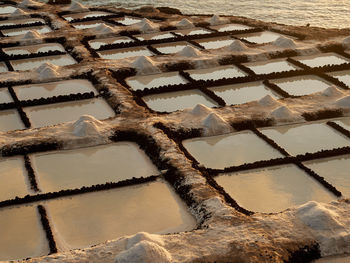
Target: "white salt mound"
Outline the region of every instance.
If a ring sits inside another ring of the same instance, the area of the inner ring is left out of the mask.
[[[14,12],[11,13],[11,17],[23,17],[28,16],[28,13],[24,11],[21,9],[17,8]]]
[[[350,96],[346,96],[346,97],[339,99],[336,101],[336,105],[343,107],[350,107]]]
[[[310,228],[320,246],[322,257],[331,254],[338,254],[343,253],[349,250],[350,244],[350,234],[345,226],[349,224],[348,220],[349,219],[338,213],[342,212],[338,208],[338,207],[331,204],[324,204],[318,203],[314,201],[311,201],[297,208],[297,216],[304,224]]]
[[[329,97],[342,95],[343,93],[343,92],[339,90],[336,86],[331,86],[329,87],[323,91],[322,90],[322,95]]]
[[[177,23],[176,24],[177,27],[184,28],[190,28],[194,27],[193,23],[189,20],[187,18],[183,18],[182,20]]]
[[[218,15],[213,15],[209,20],[210,25],[219,25],[227,23],[227,20],[225,19],[220,18]]]
[[[40,5],[40,4],[32,0],[23,0],[18,6],[22,8],[24,8],[30,6],[36,6]]]
[[[269,95],[264,96],[266,97],[261,98],[258,102],[260,105],[265,106],[270,106],[274,105],[279,104],[279,102],[271,96]]]
[[[72,2],[70,6],[66,9],[69,11],[74,12],[78,12],[89,11],[89,9],[82,4],[78,2],[74,2],[76,1]]]
[[[135,24],[135,27],[140,30],[140,31],[144,33],[157,31],[157,26],[152,22],[146,18],[143,19],[138,23]]]
[[[164,241],[163,241],[161,236],[159,235],[154,234],[150,234],[146,232],[140,232],[136,234],[128,239],[126,248],[128,249],[140,242],[143,241],[147,241],[155,243],[160,246],[164,246]]]
[[[218,114],[214,113],[210,113],[202,122],[202,124],[204,128],[204,134],[205,136],[216,135],[220,134],[229,133],[232,129],[230,125],[221,117]]]
[[[160,72],[160,71],[155,65],[155,64],[151,58],[144,56],[140,56],[135,59],[136,60],[132,63],[132,67],[137,69],[138,73],[142,73],[146,74]]]
[[[114,32],[114,29],[111,27],[105,24],[100,24],[100,25],[91,29],[91,31],[96,32],[94,33],[105,34]]]
[[[36,69],[36,72],[39,73],[39,78],[40,80],[47,79],[55,78],[55,77],[59,76],[59,73],[57,72],[58,66],[56,66],[50,63],[43,63],[41,66]]]
[[[35,30],[31,30],[29,31],[23,35],[24,36],[20,39],[25,40],[41,39],[41,38],[40,34],[36,31]]]
[[[89,135],[98,135],[99,133],[99,126],[102,125],[102,122],[101,122],[93,117],[94,116],[86,115],[82,115],[73,125],[73,134],[76,136],[81,137]]]
[[[288,38],[284,36],[281,36],[277,38],[273,43],[273,45],[274,45],[281,48],[292,48],[296,47],[296,45],[293,39]]]
[[[169,252],[159,245],[153,242],[147,241],[148,240],[143,240],[130,248],[118,254],[115,259],[115,263],[131,263],[129,262],[138,263],[171,263],[172,258]]]
[[[350,46],[350,36],[349,36],[345,38],[342,43],[344,47],[349,48]]]
[[[249,48],[246,45],[239,40],[234,40],[228,47],[229,50],[235,52],[240,52],[245,51]]]
[[[205,115],[205,116],[211,113],[212,111],[212,109],[202,104],[197,104],[191,111],[192,114],[196,116],[201,116]]]
[[[192,46],[187,45],[187,46],[184,47],[181,51],[177,53],[179,56],[190,57],[197,57],[201,56],[201,52],[197,49]]]
[[[272,111],[270,115],[276,119],[286,119],[293,118],[294,116],[294,115],[290,109],[288,107],[284,106],[280,106]]]

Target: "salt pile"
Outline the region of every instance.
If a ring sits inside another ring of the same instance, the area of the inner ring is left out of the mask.
[[[47,79],[55,78],[60,75],[59,74],[57,71],[59,67],[54,65],[50,63],[43,63],[41,66],[36,69],[36,72],[39,73],[39,78],[40,80]]]
[[[100,25],[89,30],[95,33],[102,34],[106,34],[115,32],[113,31],[115,30],[111,27],[105,24],[100,24]]]
[[[212,113],[212,109],[202,104],[198,104],[191,110],[191,114],[197,116],[201,116],[205,115],[205,116],[211,113]]]
[[[341,215],[340,213],[344,212],[337,207],[336,203],[326,204],[319,203],[314,201],[311,201],[299,207],[296,212],[297,217],[307,226],[310,228],[317,241],[320,246],[322,256],[326,256],[332,254],[339,254],[347,252],[350,247],[350,234],[346,227],[349,223],[349,216]]]
[[[345,48],[349,48],[350,46],[350,36],[346,37],[343,41],[342,44]]]
[[[266,96],[259,100],[258,103],[263,106],[272,106],[280,103],[275,99],[269,95],[266,95]]]
[[[24,11],[23,10],[18,8],[19,9],[16,9],[12,14],[11,12],[11,17],[24,17],[28,16],[28,13]]]
[[[76,136],[81,137],[91,135],[99,135],[99,128],[103,123],[96,119],[92,116],[88,115],[82,115],[73,125],[73,134]]]
[[[78,2],[74,2],[76,1],[72,2],[70,6],[66,9],[67,11],[76,12],[82,12],[89,11],[89,9],[85,7],[85,6]]]
[[[291,39],[284,36],[281,36],[277,38],[273,43],[274,46],[282,48],[295,48],[296,46],[295,41]]]
[[[231,51],[236,52],[240,52],[245,51],[249,48],[239,40],[235,40],[226,48],[229,49]]]
[[[293,112],[287,107],[285,106],[281,106],[273,110],[270,114],[270,116],[278,120],[286,120],[295,118]]]
[[[35,30],[31,30],[29,31],[26,33],[25,33],[21,39],[24,40],[32,40],[41,39],[41,38],[40,34],[36,31]]]
[[[204,128],[204,135],[206,136],[217,135],[231,132],[232,131],[232,127],[221,117],[217,114],[215,113],[211,113],[202,121],[201,125],[202,124]]]
[[[144,33],[148,33],[158,31],[158,27],[152,22],[146,18],[145,18],[140,22],[135,24],[135,27],[140,30],[140,31]]]
[[[188,45],[184,47],[181,51],[177,53],[179,56],[188,57],[197,57],[201,56],[201,52],[197,49],[192,46],[191,46]]]
[[[177,27],[182,28],[190,28],[194,27],[194,25],[191,21],[186,18],[183,18],[182,20],[177,23],[176,24]]]
[[[337,106],[349,108],[350,106],[350,96],[347,96],[343,98],[337,100],[336,103]]]
[[[137,72],[142,74],[146,74],[157,73],[161,71],[155,66],[155,64],[151,58],[144,56],[140,56],[135,59],[136,60],[132,63],[132,67],[137,69]]]
[[[227,19],[223,19],[217,15],[213,15],[209,20],[210,25],[219,25],[224,24],[228,22]]]
[[[153,262],[162,263],[172,263],[172,258],[170,254],[166,249],[159,245],[153,242],[143,240],[130,248],[124,251],[117,255],[115,259],[115,263],[127,263],[131,262],[138,263],[155,263]]]
[[[334,86],[330,86],[330,87],[326,89],[323,92],[322,90],[322,95],[329,97],[338,96],[343,95],[343,92],[338,89],[338,88]]]
[[[40,5],[40,4],[34,1],[30,0],[23,0],[18,6],[22,8],[24,8],[32,6],[36,6]]]

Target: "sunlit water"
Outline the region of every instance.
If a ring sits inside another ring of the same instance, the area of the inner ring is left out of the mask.
[[[133,8],[141,5],[166,6],[177,8],[186,14],[194,14],[198,13],[207,14],[220,14],[242,16],[266,21],[270,21],[279,23],[297,25],[306,25],[308,22],[312,26],[343,28],[348,27],[350,21],[349,10],[349,0],[311,0],[307,1],[297,0],[292,1],[286,0],[243,0],[239,1],[221,0],[187,0],[189,1],[177,0],[170,1],[164,0],[88,0],[83,2],[91,5],[112,4],[123,7]]]

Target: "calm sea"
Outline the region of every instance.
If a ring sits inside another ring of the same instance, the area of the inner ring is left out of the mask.
[[[180,9],[183,13],[190,14],[194,14],[198,13],[205,14],[221,14],[241,16],[267,21],[295,25],[305,25],[309,23],[312,26],[317,26],[331,28],[343,28],[350,27],[350,0],[259,0],[84,0],[80,0],[91,5],[111,4],[112,3],[118,6],[132,8],[144,5],[151,5],[156,7],[163,6],[167,6]]]

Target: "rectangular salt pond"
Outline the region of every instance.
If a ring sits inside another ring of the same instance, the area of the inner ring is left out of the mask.
[[[201,164],[208,168],[221,169],[228,167],[241,165],[245,163],[252,163],[257,161],[266,160],[283,157],[284,156],[250,131],[243,131],[234,133],[216,136],[204,137],[196,138],[182,141],[183,145],[194,158]]]
[[[21,129],[24,129],[25,127],[21,120],[21,119],[17,111],[18,110],[13,109],[11,110],[6,110],[0,111],[0,132],[4,132]]]
[[[139,148],[137,144],[130,142],[118,142],[113,144],[69,150],[41,153],[31,155],[31,159],[37,176],[40,188],[45,192],[53,192],[68,189],[80,188],[84,186],[90,186],[98,184],[103,184],[109,182],[117,182],[133,178],[148,177],[152,175],[156,175],[160,173],[145,153]]]
[[[310,67],[320,67],[328,65],[338,65],[350,62],[349,60],[335,53],[324,53],[322,54],[307,56],[294,57],[292,58]]]
[[[139,47],[137,48],[130,48],[116,49],[101,51],[97,52],[100,57],[104,59],[119,59],[135,57],[140,56],[153,56],[154,54],[145,47]]]
[[[299,68],[285,60],[286,59],[277,59],[279,60],[274,60],[259,62],[244,63],[243,65],[247,67],[253,71],[257,74],[271,74],[269,73],[288,71],[299,69]]]
[[[137,76],[129,78],[126,79],[126,83],[134,90],[143,90],[146,88],[155,88],[167,85],[184,84],[188,82],[185,79],[180,76],[178,72],[170,72],[168,73],[156,74],[141,76]]]
[[[8,14],[12,13],[17,10],[17,8],[13,6],[9,5],[0,5],[0,15],[4,14]]]
[[[27,182],[27,173],[24,164],[24,157],[12,157],[10,158],[0,158],[0,201],[8,200],[13,199],[17,196],[19,197],[23,197],[28,194],[29,194]],[[1,253],[0,256],[1,258]]]
[[[219,37],[215,38],[210,38],[198,40],[195,41],[206,49],[217,49],[225,47],[230,45],[230,44],[235,40],[229,37]]]
[[[179,30],[173,31],[176,33],[182,36],[183,36],[200,35],[212,33],[212,31],[206,29],[200,28],[190,28],[192,29]]]
[[[225,103],[229,105],[240,104],[249,102],[259,100],[267,95],[269,95],[274,98],[279,100],[280,96],[275,93],[267,87],[261,82],[253,82],[251,83],[234,84],[209,88],[211,90],[218,96],[224,99]]]
[[[178,42],[171,44],[170,43],[160,44],[153,45],[153,47],[157,49],[160,52],[164,54],[173,54],[179,52],[185,48],[187,46],[191,46],[195,48],[197,48],[188,43],[189,42],[185,42],[181,41],[183,42]]]
[[[194,218],[189,214],[185,205],[180,199],[166,183],[162,181],[155,182],[105,191],[90,193],[72,197],[54,200],[47,203],[48,210],[54,226],[59,234],[62,241],[68,249],[77,248],[82,248],[126,235],[131,235],[143,231],[151,233],[164,234],[192,230],[196,225]]]
[[[41,52],[58,51],[65,52],[64,48],[61,44],[57,43],[47,43],[43,44],[15,47],[3,48],[4,53],[8,55],[18,55],[33,54]]]
[[[150,40],[155,40],[166,39],[173,38],[176,36],[169,32],[165,32],[163,33],[155,33],[149,34],[135,35],[136,38],[141,41]]]
[[[82,19],[94,17],[100,17],[112,15],[114,14],[112,13],[100,11],[91,11],[89,12],[85,12],[72,14],[64,15],[63,18],[69,22],[76,19]]]
[[[0,73],[3,72],[7,72],[8,70],[8,69],[5,63],[4,62],[0,62]]]
[[[208,107],[218,106],[215,101],[206,96],[205,94],[198,90],[187,90],[181,91],[169,92],[145,96],[142,98],[150,109],[160,112],[171,112],[188,108],[192,108],[198,104],[202,104]]]
[[[350,196],[350,173],[349,175],[350,167],[350,155],[343,155],[341,156],[321,159],[305,162],[304,165],[308,167],[314,171],[319,175],[325,178],[326,181],[330,183],[334,186],[341,192],[344,197],[349,198]]]
[[[90,46],[94,49],[99,49],[101,46],[111,44],[128,43],[135,41],[127,37],[111,37],[109,38],[98,39],[92,40],[88,42]]]
[[[330,127],[323,122],[314,122],[312,123],[296,125],[289,125],[279,126],[271,128],[261,129],[261,132],[273,140],[291,154],[294,155],[317,152],[323,150],[328,150],[340,147],[350,146],[350,139],[349,139],[340,133]]]
[[[191,78],[195,79],[196,80],[216,80],[224,78],[233,78],[246,76],[246,73],[242,71],[238,68],[234,66],[228,65],[230,66],[223,66],[204,69],[187,70],[186,72],[190,74]]]
[[[66,55],[58,55],[41,57],[25,59],[15,60],[10,61],[11,65],[13,66],[14,70],[20,70],[18,71],[26,70],[30,70],[35,69],[39,67],[44,63],[49,63],[53,64],[57,66],[61,66],[72,65],[78,63],[68,54],[64,54]]]
[[[40,222],[39,215],[35,206],[17,206],[19,207],[7,208],[0,208],[0,224],[1,228],[0,243],[0,260],[11,260],[31,258],[47,255],[49,251],[48,243],[42,226]]]
[[[49,33],[47,32],[52,32],[51,28],[45,25],[41,25],[43,26],[24,27],[23,28],[5,29],[0,31],[6,36],[16,36],[23,35],[30,31],[35,31],[39,33],[40,34]]]
[[[27,100],[38,99],[42,97],[47,98],[55,96],[81,93],[92,92],[96,95],[98,94],[91,82],[85,79],[71,79],[73,80],[68,80],[56,82],[42,83],[36,84],[32,84],[20,86],[15,86],[13,87],[19,100]]]
[[[278,85],[281,89],[285,91],[289,94],[295,96],[299,96],[308,95],[313,93],[320,92],[326,89],[331,86],[332,86],[332,84],[321,78],[317,76],[311,75],[306,75],[304,76],[300,76],[287,78],[283,78],[274,80],[270,80],[271,83]]]
[[[329,202],[336,198],[333,194],[329,192],[324,187],[298,167],[292,164],[288,165],[276,166],[233,173],[223,174],[215,178],[216,182],[223,187],[226,192],[242,207],[248,210],[256,212],[262,212],[269,213],[282,211],[293,206],[300,205],[311,200],[319,202]]]
[[[349,87],[350,87],[350,70],[345,70],[347,71],[340,71],[336,72],[328,73],[327,74],[337,79],[345,84]]]
[[[252,27],[246,25],[238,24],[226,24],[224,25],[210,26],[210,28],[216,30],[220,32],[235,31],[245,30],[252,29]]]
[[[236,35],[237,38],[243,39],[252,43],[261,44],[269,43],[274,41],[283,35],[269,31],[264,31],[262,32],[252,33],[241,35]],[[288,38],[291,38],[289,35]]]
[[[32,24],[40,22],[44,24],[45,24],[45,20],[40,18],[26,18],[24,19],[16,19],[6,20],[0,21],[0,26],[12,26],[17,25]]]
[[[13,100],[9,92],[6,88],[0,88],[0,104],[2,103],[6,103],[13,102]]]
[[[109,106],[103,99],[99,98],[97,99],[95,98],[93,99],[78,101],[59,103],[54,104],[37,106],[23,108],[29,118],[33,127],[35,128],[53,125],[66,122],[75,121],[79,119],[83,115],[90,115],[100,120],[115,116],[115,114]]]

